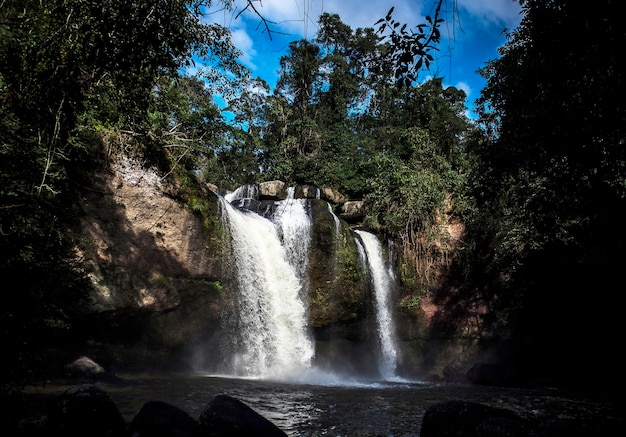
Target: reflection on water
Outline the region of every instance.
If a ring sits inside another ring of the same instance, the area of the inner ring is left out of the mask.
[[[438,384],[415,381],[379,382],[364,382],[327,378],[326,383],[294,383],[249,379],[236,379],[211,375],[190,375],[155,377],[132,377],[135,383],[128,385],[100,385],[117,405],[128,422],[147,401],[156,400],[167,402],[182,409],[196,419],[208,403],[218,394],[226,394],[242,401],[274,423],[291,436],[381,436],[398,437],[419,436],[422,418],[427,408],[434,403],[454,399],[479,402],[502,408],[508,408],[528,419],[540,419],[546,417],[583,417],[594,422],[624,419],[615,406],[563,394],[553,390],[503,388],[456,384]]]

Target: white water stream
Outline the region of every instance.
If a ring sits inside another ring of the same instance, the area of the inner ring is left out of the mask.
[[[295,188],[289,187],[287,191],[287,197],[284,201],[277,202],[277,208],[272,217],[273,222],[278,226],[280,237],[285,248],[286,254],[288,260],[296,270],[299,279],[303,287],[306,288],[307,282],[307,274],[309,255],[311,224],[311,220],[307,212],[306,203],[306,199],[294,199]]]
[[[382,377],[385,379],[392,379],[396,377],[397,357],[397,350],[394,329],[393,316],[390,307],[390,298],[392,278],[389,271],[385,266],[381,245],[378,239],[375,235],[365,231],[359,230],[354,231],[360,236],[363,246],[359,248],[361,255],[366,261],[370,272],[376,299],[376,317],[381,350],[381,357],[379,369]]]
[[[298,270],[306,268],[301,259],[294,263],[290,263],[290,255],[305,250],[294,242],[296,234],[300,240],[306,240],[305,210],[298,207],[296,202],[287,203],[277,210],[280,227],[272,221],[253,212],[242,211],[233,207],[227,199],[222,199],[224,224],[230,229],[233,256],[237,264],[238,295],[236,332],[232,333],[234,351],[231,366],[236,375],[249,377],[282,378],[301,372],[309,368],[314,354],[314,347],[308,331],[306,309],[301,294],[303,284]],[[280,234],[289,242],[285,245]],[[294,220],[289,220],[287,216],[293,216]]]

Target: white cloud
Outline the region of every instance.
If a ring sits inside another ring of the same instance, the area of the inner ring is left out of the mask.
[[[462,90],[466,93],[467,96],[470,96],[471,92],[471,87],[465,82],[463,81],[461,81],[456,83],[455,88]]]
[[[510,28],[514,28],[519,24],[521,17],[520,12],[521,8],[518,1],[514,0],[457,0],[459,7],[464,9],[473,16],[481,20],[485,23],[489,23],[501,25],[505,25]]]
[[[326,12],[338,14],[343,22],[349,25],[354,29],[359,28],[373,27],[378,20],[386,16],[387,12],[394,6],[394,11],[393,16],[395,20],[412,25],[417,25],[423,21],[420,12],[422,8],[423,0],[417,1],[407,1],[387,0],[366,2],[358,1],[333,0],[324,2],[326,8]]]
[[[253,45],[253,41],[248,34],[244,28],[240,28],[232,30],[232,41],[235,46],[242,52],[241,62],[252,70],[256,69],[256,66],[253,60],[254,57],[257,53]]]

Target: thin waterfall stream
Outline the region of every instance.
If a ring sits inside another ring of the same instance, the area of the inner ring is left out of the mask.
[[[392,278],[384,263],[382,248],[378,239],[374,234],[361,230],[354,230],[360,236],[363,246],[359,248],[369,267],[376,300],[376,316],[381,352],[380,365],[379,367],[382,378],[387,380],[396,378],[397,358],[397,348],[395,338],[393,316],[390,306],[390,295]]]

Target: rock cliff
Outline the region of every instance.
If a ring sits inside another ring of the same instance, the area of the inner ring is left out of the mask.
[[[110,167],[110,171],[94,175],[93,186],[84,193],[81,223],[82,242],[78,249],[93,285],[83,303],[80,317],[87,341],[79,352],[93,357],[110,369],[192,368],[196,360],[203,361],[196,351],[211,355],[212,351],[206,347],[220,331],[224,309],[235,292],[229,272],[233,267],[224,255],[225,237],[220,220],[219,189],[213,186],[197,187],[192,191],[164,183],[158,174],[128,160],[123,160]],[[362,214],[362,203],[350,202],[334,190],[304,186],[297,189],[296,196],[310,199],[310,212],[313,219],[308,311],[309,322],[320,349],[331,359],[347,351],[345,344],[367,344],[361,321],[368,316],[365,280],[350,227]],[[442,319],[442,308],[428,295],[418,305],[398,307],[400,339],[406,346],[403,355],[404,368],[441,375],[444,368],[461,368],[465,360],[475,353],[475,337],[447,332],[448,338],[440,338],[440,332],[433,328],[433,321]],[[263,202],[284,199],[286,187],[281,181],[276,181],[259,185],[259,197]],[[467,316],[461,322],[467,332],[476,331]],[[331,208],[342,218],[339,228]]]
[[[83,304],[85,329],[89,331],[91,351],[107,362],[127,366],[173,365],[172,358],[185,356],[186,349],[203,340],[204,333],[211,332],[219,321],[221,280],[222,274],[221,237],[217,215],[217,199],[209,189],[201,193],[207,208],[214,211],[214,220],[209,224],[204,217],[182,201],[180,188],[165,185],[155,172],[145,170],[135,163],[126,160],[112,166],[112,171],[95,175],[93,187],[84,194],[80,252],[88,271],[93,287]]]

